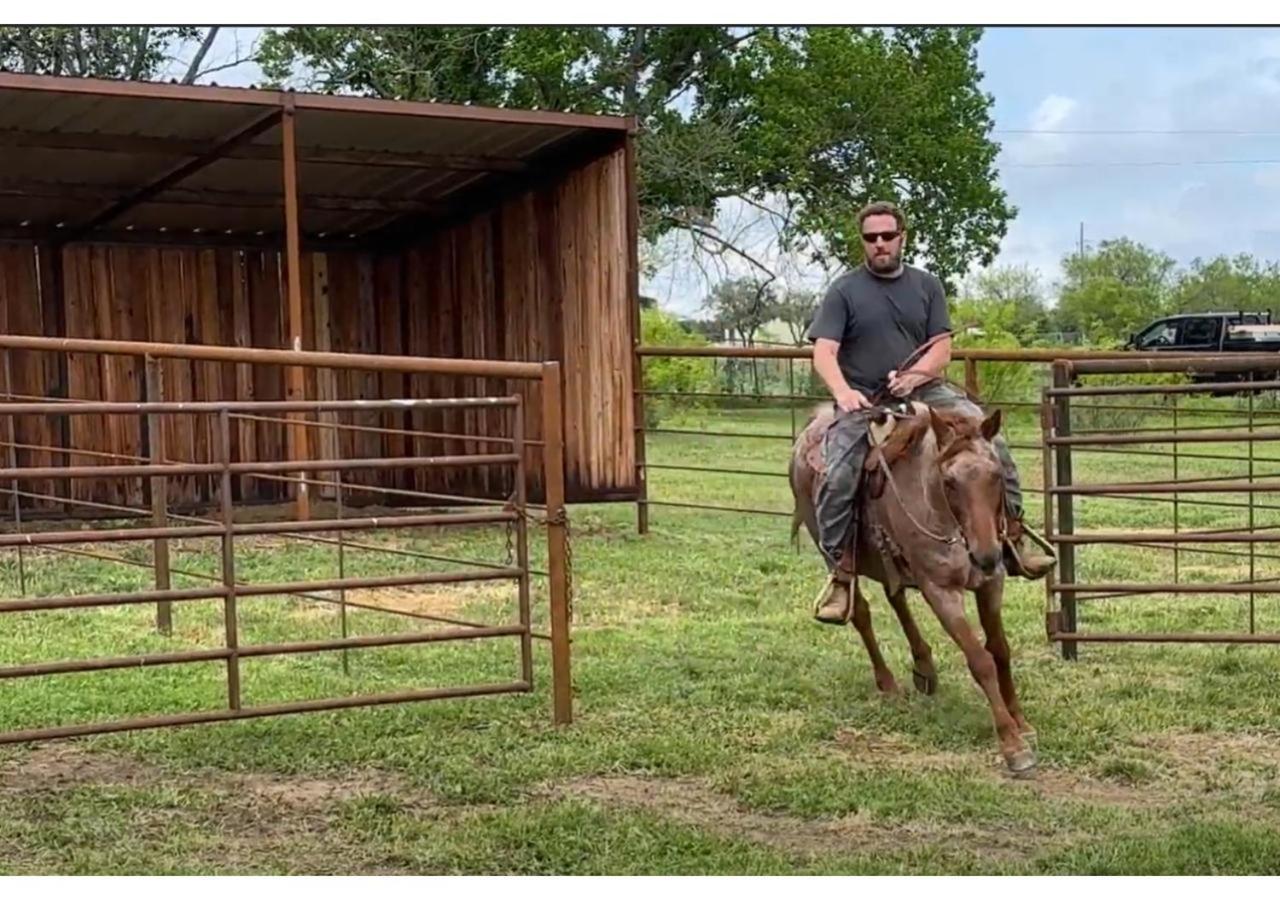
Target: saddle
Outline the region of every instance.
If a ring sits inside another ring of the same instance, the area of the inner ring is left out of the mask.
[[[883,477],[880,467],[881,458],[891,465],[904,455],[909,446],[909,442],[890,442],[890,438],[898,428],[901,421],[928,414],[928,406],[917,401],[903,402],[879,406],[867,412],[869,419],[868,439],[870,446],[863,468],[871,496],[878,497],[883,490]],[[826,465],[823,447],[826,427],[807,431],[799,455],[815,475],[814,488],[816,493],[826,476]]]

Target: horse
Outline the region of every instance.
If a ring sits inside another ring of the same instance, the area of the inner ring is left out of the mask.
[[[906,588],[918,589],[946,631],[964,653],[971,674],[988,699],[1001,753],[1010,773],[1020,778],[1032,774],[1036,765],[1035,732],[1020,708],[1012,674],[1010,650],[1001,615],[1005,572],[1001,564],[1006,526],[1002,469],[991,443],[1002,425],[999,409],[982,419],[914,404],[900,414],[878,407],[870,411],[873,438],[858,494],[852,622],[867,649],[878,690],[889,695],[899,691],[875,639],[869,606],[857,583],[863,577],[880,583],[911,647],[915,688],[923,694],[935,693],[938,681],[930,646],[920,634],[906,601]],[[803,523],[816,546],[819,541],[815,509],[816,487],[822,475],[822,436],[835,418],[832,409],[818,409],[795,441],[787,471],[795,502],[792,526],[793,540]],[[986,644],[980,642],[964,612],[965,591],[974,593]]]

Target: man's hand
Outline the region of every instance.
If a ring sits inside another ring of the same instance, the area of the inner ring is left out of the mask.
[[[900,373],[895,370],[889,373],[888,385],[890,393],[899,398],[905,398],[928,381],[929,377],[920,373],[912,371]]]
[[[835,400],[839,408],[845,412],[853,412],[858,410],[870,408],[871,404],[863,393],[855,389],[848,388],[835,395]]]

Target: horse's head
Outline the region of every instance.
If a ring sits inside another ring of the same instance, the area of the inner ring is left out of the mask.
[[[930,410],[930,422],[937,445],[937,463],[943,482],[947,503],[960,526],[972,563],[986,576],[994,574],[1002,558],[1002,541],[1005,523],[1003,470],[992,443],[1001,426],[1001,413],[998,409],[980,422],[968,416]]]

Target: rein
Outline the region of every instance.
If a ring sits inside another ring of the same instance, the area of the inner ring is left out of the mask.
[[[937,534],[918,521],[912,514],[902,498],[891,470],[886,461],[884,455],[880,454],[878,458],[878,465],[885,478],[887,484],[901,510],[915,528],[930,538],[945,545],[950,545],[963,542],[968,546],[958,519],[951,507],[944,499],[944,503],[957,532],[949,536]]]
[[[963,528],[954,510],[946,499],[944,490],[944,505],[952,521],[955,532],[949,536],[936,533],[918,521],[909,509],[902,497],[892,472],[882,452],[877,461],[879,469],[884,476],[886,483],[903,513],[916,529],[931,539],[948,546],[962,542],[967,548],[968,542],[963,533]],[[1008,532],[1007,515],[1005,507],[1004,488],[1002,484],[998,516],[998,536],[1002,544],[1007,538]],[[904,415],[888,410],[883,411],[888,415],[906,419]]]

